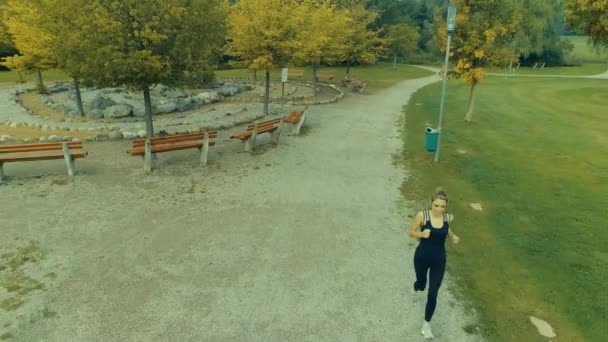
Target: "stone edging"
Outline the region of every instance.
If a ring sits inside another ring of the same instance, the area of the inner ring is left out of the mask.
[[[36,116],[32,111],[23,106],[18,96],[35,88],[18,89],[9,97],[10,101],[22,107],[34,120],[40,122],[6,121],[2,125],[12,128],[26,127],[43,131],[56,130],[79,132],[102,132],[85,138],[84,141],[99,141],[129,139],[145,137],[145,122],[135,122],[130,124],[140,128],[130,128],[121,127],[121,123],[104,124],[100,123],[94,123],[89,127],[81,127],[77,128],[63,123],[55,123]],[[229,129],[236,126],[246,124],[264,117],[264,114],[245,115],[241,118],[207,125],[200,123],[168,123],[168,118],[159,118],[154,120],[156,131],[161,134],[178,134],[199,132],[204,127],[210,130],[218,130]],[[42,135],[37,139],[30,138],[22,139],[3,134],[0,138],[0,143],[21,142],[47,142],[70,141],[80,141],[80,139],[65,136],[61,137],[57,135]],[[344,97],[344,92],[333,84],[317,84],[335,89],[339,93],[332,98],[318,101],[303,101],[306,97],[288,99],[285,105],[319,105],[333,103]],[[299,85],[313,88],[314,84],[298,82]],[[280,101],[271,101],[271,102],[279,105]],[[227,101],[225,97],[224,102],[241,102],[239,101]],[[174,128],[184,125],[184,129]],[[242,101],[245,103],[250,101]]]

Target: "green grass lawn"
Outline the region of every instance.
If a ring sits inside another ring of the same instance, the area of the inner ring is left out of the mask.
[[[69,80],[70,78],[65,73],[59,70],[52,69],[50,70],[43,71],[43,81],[56,81]],[[19,78],[17,73],[13,71],[0,71],[0,83],[4,82],[11,83],[18,82]],[[36,78],[35,73],[31,72],[23,72],[23,78],[28,82],[34,82]]]
[[[572,53],[573,57],[579,60],[583,63],[606,63],[608,60],[608,52],[605,50],[599,50],[595,49],[589,44],[588,37],[584,36],[563,36],[562,38],[567,40],[571,42],[574,46]]]
[[[366,91],[372,92],[387,88],[403,80],[423,77],[431,75],[433,73],[421,69],[401,64],[397,64],[396,70],[392,68],[392,64],[388,63],[379,63],[378,65],[368,66],[361,66],[351,67],[350,73],[350,77],[368,82]],[[216,72],[217,77],[252,77],[252,73],[246,69],[233,69],[231,70],[220,70]],[[346,73],[345,67],[321,67],[317,72],[328,73],[334,73],[336,76],[335,82],[338,82],[345,77]],[[312,67],[290,67],[290,69],[296,69],[304,71],[304,75],[301,80],[312,80]],[[280,69],[271,71],[271,78],[274,80],[280,80]],[[258,72],[258,80],[263,80],[263,72]]]
[[[566,60],[576,65],[572,67],[550,67],[533,69],[530,67],[522,67],[515,72],[519,74],[542,75],[594,75],[602,73],[608,70],[608,52],[594,49],[588,42],[588,37],[584,36],[564,36],[561,38],[569,41],[575,46]],[[488,72],[504,73],[504,69],[492,68]]]
[[[433,154],[424,150],[424,130],[427,123],[436,126],[442,84],[437,83],[422,89],[412,97],[405,117],[404,161],[412,170],[412,176],[402,186],[403,195],[426,204],[429,193],[437,186],[445,186],[451,195],[450,209],[456,217],[454,230],[461,235],[461,245],[449,248],[449,270],[457,279],[466,301],[479,310],[482,320],[481,330],[489,341],[544,341],[529,321],[529,314],[549,321],[556,331],[558,341],[603,341],[608,334],[608,232],[606,228],[608,201],[608,124],[606,118],[608,103],[608,82],[600,80],[506,79],[496,77],[485,80],[479,85],[474,124],[463,122],[469,88],[454,80],[449,83],[440,163],[432,164]],[[484,208],[482,214],[467,207],[472,202],[481,202]]]
[[[538,68],[534,69],[530,67],[521,67],[517,70],[515,70],[515,74],[536,75],[560,75],[583,76],[588,76],[600,74],[608,70],[608,63],[587,63],[582,65],[567,67],[552,67]],[[499,73],[504,74],[506,70],[502,69],[493,68],[488,70],[489,73]]]

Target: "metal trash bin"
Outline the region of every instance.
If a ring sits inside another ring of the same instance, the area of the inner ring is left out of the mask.
[[[437,148],[439,131],[440,130],[429,127],[427,127],[425,131],[425,148],[427,151],[432,152],[436,151]]]

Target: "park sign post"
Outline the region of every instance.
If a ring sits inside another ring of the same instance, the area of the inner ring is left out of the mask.
[[[284,104],[284,100],[285,84],[288,80],[288,68],[282,68],[281,77],[282,88],[281,103],[281,111],[283,108]]]
[[[448,33],[447,46],[445,56],[444,70],[442,92],[438,125],[437,128],[437,146],[435,152],[434,158],[434,162],[438,162],[440,154],[440,146],[442,131],[442,123],[445,107],[444,108],[445,101],[446,85],[447,87],[448,69],[449,57],[451,42],[451,38],[455,30],[456,22],[456,6],[450,4],[448,5],[447,20],[447,29]]]

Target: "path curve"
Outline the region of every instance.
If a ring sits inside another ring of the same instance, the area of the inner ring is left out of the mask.
[[[0,221],[5,239],[0,240],[0,251],[11,251],[21,245],[20,241],[39,240],[45,255],[36,272],[29,275],[35,280],[52,271],[56,278],[46,281],[45,292],[33,292],[18,313],[0,311],[0,321],[6,320],[14,341],[168,341],[423,341],[419,331],[424,317],[424,303],[411,303],[414,243],[406,234],[413,209],[402,199],[399,189],[405,176],[403,168],[393,165],[393,155],[401,151],[400,123],[402,108],[417,89],[440,80],[436,75],[402,82],[375,95],[354,95],[327,106],[309,108],[304,134],[298,137],[284,137],[275,148],[262,147],[253,155],[241,152],[242,145],[223,138],[210,152],[210,165],[204,169],[196,165],[196,150],[162,154],[156,162],[159,168],[151,176],[141,177],[141,160],[124,155],[128,142],[89,143],[90,157],[77,163],[82,174],[66,184],[63,176],[32,177],[51,167],[59,176],[63,172],[61,163],[11,166],[7,174],[30,176],[2,186],[3,204]],[[433,325],[437,341],[477,341],[480,337],[467,334],[462,328],[475,323],[451,293],[452,279],[448,273],[440,294]],[[47,319],[39,312],[54,312],[54,317]],[[40,220],[38,215],[47,215],[50,220]]]
[[[602,73],[594,75],[550,75],[552,74],[544,75],[518,74],[514,74],[494,73],[488,73],[486,74],[492,76],[511,77],[526,77],[549,78],[581,78],[604,79],[608,79],[608,70]],[[436,73],[438,73],[441,69],[436,67],[417,65],[409,65],[415,67]]]

